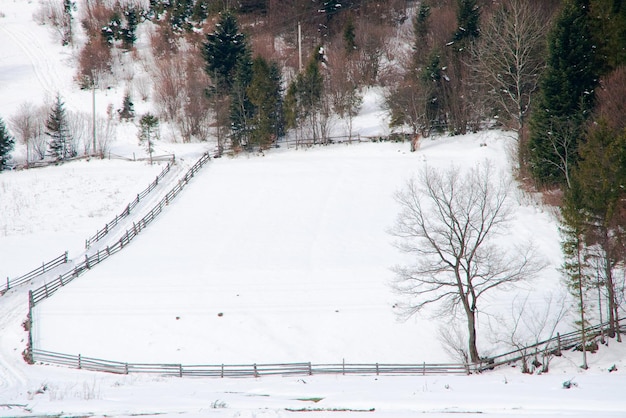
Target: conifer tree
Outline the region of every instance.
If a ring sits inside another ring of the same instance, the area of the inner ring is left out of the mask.
[[[623,244],[626,240],[626,235],[620,214],[624,209],[623,199],[626,195],[626,133],[612,133],[605,121],[601,120],[591,128],[586,136],[587,141],[582,144],[580,150],[580,161],[572,176],[576,194],[572,200],[581,215],[584,228],[586,245],[598,247],[600,256],[599,264],[603,266],[602,277],[608,301],[609,317],[609,326],[611,334],[619,333],[618,290],[614,270],[626,257],[623,250]]]
[[[15,142],[14,138],[10,134],[5,123],[1,117],[0,119],[0,171],[3,171],[7,166],[10,159],[10,154],[14,147]]]
[[[253,63],[253,76],[248,91],[249,98],[255,109],[254,118],[254,125],[251,138],[254,144],[258,145],[262,148],[266,148],[282,134],[283,127],[282,116],[281,79],[280,71],[278,67],[275,63],[269,64],[263,57],[256,57]]]
[[[45,134],[50,137],[48,154],[54,158],[57,162],[65,160],[76,156],[77,154],[74,148],[64,105],[59,94],[57,94],[55,102],[47,119],[45,125]]]
[[[587,370],[587,335],[586,331],[589,324],[587,319],[588,313],[588,305],[586,292],[591,285],[591,278],[588,273],[587,248],[585,243],[586,227],[584,217],[579,207],[580,191],[579,185],[575,185],[567,190],[561,211],[562,217],[561,233],[563,238],[561,244],[564,256],[564,263],[562,269],[565,276],[565,283],[568,290],[574,299],[578,318],[575,322],[581,331],[581,343],[583,358],[582,368]]]
[[[140,143],[144,145],[149,155],[150,164],[152,165],[153,161],[154,143],[156,139],[158,139],[159,122],[158,118],[150,113],[146,113],[141,117],[140,122],[140,128],[138,138]]]
[[[476,0],[458,0],[458,6],[457,15],[458,27],[455,33],[454,38],[455,41],[460,41],[466,39],[471,39],[479,36],[479,31],[480,9]]]
[[[596,50],[589,27],[588,8],[581,1],[567,0],[548,37],[548,50],[547,67],[540,81],[540,93],[530,121],[531,132],[529,143],[530,170],[539,182],[547,184],[559,184],[568,183],[571,170],[578,158],[577,153],[579,140],[582,135],[582,127],[592,108],[594,101],[594,90],[598,82]]]
[[[231,12],[225,12],[221,16],[214,32],[210,33],[206,35],[206,41],[203,45],[203,55],[206,63],[205,70],[213,82],[215,87],[220,94],[229,93],[234,81],[234,75],[237,68],[238,62],[246,52],[247,48],[247,40],[245,35],[239,32],[239,28],[236,17]]]
[[[239,56],[231,84],[230,94],[231,98],[230,110],[231,138],[234,147],[245,146],[250,146],[251,122],[255,109],[248,94],[248,89],[252,80],[253,74],[250,49],[246,48],[243,53]]]

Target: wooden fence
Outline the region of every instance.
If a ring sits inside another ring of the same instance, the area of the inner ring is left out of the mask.
[[[572,332],[564,334],[557,334],[557,336],[502,354],[488,358],[476,370],[481,371],[522,360],[536,357],[540,359],[544,356],[558,356],[563,351],[570,350],[582,344],[582,333],[580,329]],[[585,329],[585,338],[587,342],[593,341],[602,335],[606,335],[606,331],[609,325],[608,321]],[[626,318],[620,319],[620,333],[626,333]]]
[[[5,288],[0,290],[0,296],[7,292],[10,288],[26,283],[31,280],[63,264],[67,263],[68,259],[68,252],[66,251],[65,253],[57,257],[50,261],[44,263],[39,267],[19,277],[11,279],[8,276],[6,280]]]
[[[85,243],[85,248],[89,249],[93,243],[97,242],[109,233],[111,229],[115,227],[120,221],[130,214],[133,209],[138,205],[141,200],[148,196],[150,192],[154,190],[160,182],[170,170],[175,161],[175,155],[172,155],[170,160],[161,172],[149,186],[137,195],[135,199],[127,205],[123,212],[115,217],[111,222],[107,223],[103,229],[97,231],[95,235],[87,239]]]
[[[257,377],[277,375],[283,376],[294,375],[408,375],[416,376],[437,375],[461,375],[481,372],[503,365],[515,362],[523,358],[549,352],[553,355],[561,355],[556,350],[569,350],[581,344],[580,330],[562,335],[513,351],[486,359],[482,363],[474,365],[449,363],[433,364],[355,363],[315,364],[310,362],[262,364],[239,364],[231,365],[221,364],[189,365],[180,364],[130,363],[59,353],[32,348],[32,361],[46,364],[52,364],[93,371],[121,374],[142,373],[182,377]],[[587,329],[588,342],[598,337],[608,323],[604,323]],[[626,323],[620,326],[622,332],[626,331]]]
[[[53,364],[93,371],[121,374],[142,373],[181,377],[256,377],[278,375],[282,376],[293,375],[420,375],[435,375],[468,374],[468,369],[465,365],[455,364],[396,364],[376,363],[372,364],[356,363],[322,364],[304,363],[250,364],[228,365],[224,364],[202,365],[131,363],[127,363],[74,355],[63,354],[37,349],[32,349],[33,361],[48,364]]]
[[[118,252],[128,244],[150,223],[163,211],[164,207],[168,205],[183,189],[194,176],[206,163],[210,158],[208,153],[205,153],[188,171],[185,175],[147,214],[124,233],[114,244],[96,252],[90,255],[85,255],[85,259],[75,265],[72,270],[67,271],[51,281],[46,283],[42,286],[29,292],[29,301],[31,308],[43,300],[51,296],[62,287],[69,283],[89,269],[103,261],[112,255]]]

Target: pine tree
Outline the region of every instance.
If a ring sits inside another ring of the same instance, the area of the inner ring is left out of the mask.
[[[0,117],[0,171],[6,170],[10,158],[10,154],[14,147],[15,141],[9,132],[4,121]]]
[[[357,48],[356,42],[355,27],[354,22],[350,18],[344,28],[343,34],[343,38],[345,45],[345,50],[347,55],[351,55]]]
[[[57,94],[55,102],[52,108],[45,125],[45,134],[51,138],[49,145],[49,149],[48,154],[58,162],[63,161],[69,158],[75,157],[77,154],[73,146],[71,132],[70,132],[64,105],[59,94]]]
[[[582,125],[589,115],[594,103],[594,90],[598,82],[596,50],[589,27],[588,8],[573,0],[567,0],[548,37],[548,50],[547,67],[540,81],[540,93],[532,114],[530,123],[531,131],[529,143],[530,169],[536,179],[542,183],[568,184],[570,171],[578,159],[577,153],[579,140],[582,135]]]
[[[215,87],[220,94],[229,94],[234,80],[234,75],[239,61],[246,52],[247,48],[247,40],[245,35],[240,33],[236,17],[230,11],[222,14],[214,32],[210,33],[206,35],[206,41],[203,45],[203,55],[206,63],[205,70],[213,82]]]
[[[158,118],[150,113],[146,113],[141,117],[140,122],[140,129],[138,137],[140,143],[144,145],[149,155],[150,164],[152,165],[153,161],[154,143],[158,136],[159,122]]]

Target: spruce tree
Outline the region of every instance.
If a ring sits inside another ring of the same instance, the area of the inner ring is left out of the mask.
[[[475,38],[479,36],[479,31],[480,9],[477,3],[477,0],[458,0],[457,19],[458,27],[454,35],[454,40],[458,41]]]
[[[587,247],[585,243],[586,229],[585,218],[579,206],[581,190],[575,182],[574,185],[566,191],[564,202],[561,208],[562,220],[560,231],[563,238],[561,243],[564,259],[562,270],[564,274],[566,287],[574,299],[578,318],[575,322],[581,331],[581,344],[583,356],[583,364],[580,366],[584,369],[588,368],[586,351],[587,339],[587,328],[589,324],[587,319],[589,306],[587,299],[587,291],[591,286],[592,279],[589,275],[589,265],[587,259]]]
[[[599,251],[599,263],[602,267],[602,275],[608,301],[610,330],[612,334],[619,332],[618,315],[618,290],[614,270],[625,258],[622,248],[626,238],[621,216],[624,210],[624,198],[626,198],[626,132],[614,133],[604,121],[600,120],[589,131],[580,149],[580,161],[573,173],[573,182],[576,192],[574,203],[583,218],[586,245],[594,245]]]
[[[249,98],[255,109],[252,134],[251,138],[254,143],[262,148],[266,148],[282,134],[283,127],[282,116],[281,81],[280,70],[275,63],[269,64],[266,60],[261,57],[256,57],[253,63],[253,76],[248,91]]]
[[[530,169],[536,180],[546,184],[567,184],[569,174],[578,159],[577,151],[583,124],[588,117],[594,103],[594,90],[598,81],[596,50],[589,28],[588,7],[575,0],[567,0],[548,37],[548,50],[547,67],[540,81],[540,93],[531,116],[530,125],[531,129],[529,144]]]
[[[210,33],[206,35],[206,41],[203,45],[203,55],[205,62],[205,70],[211,79],[215,87],[219,94],[227,94],[230,92],[234,79],[235,72],[239,61],[246,52],[247,48],[247,40],[244,34],[240,33],[236,17],[231,12],[226,12],[222,14],[214,32]]]
[[[45,134],[50,137],[48,155],[52,157],[58,162],[63,161],[69,158],[75,157],[77,154],[73,146],[72,138],[67,119],[65,108],[60,95],[57,94],[55,102],[52,107],[51,111],[45,124]]]
[[[10,158],[10,154],[14,147],[15,142],[14,138],[10,134],[5,123],[1,117],[0,120],[0,171],[6,170]]]
[[[231,84],[230,94],[231,98],[230,110],[231,138],[234,147],[245,146],[250,146],[251,122],[255,109],[248,94],[248,88],[253,78],[252,68],[251,53],[247,47],[243,53],[239,56]]]

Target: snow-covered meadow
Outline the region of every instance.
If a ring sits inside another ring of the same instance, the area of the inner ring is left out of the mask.
[[[130,362],[206,363],[327,362],[394,362],[409,363],[455,361],[444,351],[437,329],[451,321],[424,315],[400,323],[393,306],[397,298],[387,285],[393,276],[390,267],[408,259],[394,248],[388,231],[399,209],[392,195],[424,166],[444,168],[453,164],[466,168],[488,159],[503,176],[511,176],[509,155],[513,139],[507,133],[496,131],[451,138],[437,137],[425,140],[415,154],[403,143],[367,143],[294,150],[283,147],[264,154],[212,160],[163,213],[127,247],[35,308],[34,341],[36,348]],[[528,376],[511,366],[474,376],[341,376],[265,377],[254,379],[184,379],[146,375],[121,376],[24,363],[21,356],[28,337],[21,324],[27,316],[27,285],[0,296],[0,416],[132,416],[136,415],[243,417],[285,417],[304,409],[309,416],[351,416],[369,414],[379,417],[474,415],[506,416],[563,415],[582,417],[625,416],[626,350],[614,341],[590,357],[590,370],[581,372],[579,352],[554,359],[549,374]],[[115,160],[87,160],[47,168],[0,173],[0,279],[19,275],[66,251],[74,261],[85,257],[84,241],[115,216],[162,171],[163,164]],[[36,25],[31,18],[39,3],[17,0],[0,0],[0,116],[7,120],[22,102],[40,103],[61,91],[70,110],[91,109],[91,95],[72,83],[74,49],[60,47],[48,27]],[[538,279],[515,292],[501,293],[487,301],[479,328],[481,348],[485,354],[506,348],[493,342],[500,323],[510,317],[512,299],[529,297],[529,310],[542,310],[546,295],[561,296],[558,268],[561,262],[558,231],[553,213],[519,190],[511,190],[511,202],[516,208],[506,241],[532,241],[549,265]],[[141,218],[150,207],[211,144],[159,144],[161,153],[177,153],[177,164],[158,189],[125,222]],[[365,136],[388,132],[377,94],[369,94],[354,127]],[[140,154],[132,124],[122,129],[112,149],[119,155]],[[120,106],[123,89],[98,93],[97,110],[104,113],[109,103]],[[563,381],[573,379],[575,387],[562,389]],[[571,324],[564,320],[558,328],[570,331]]]

